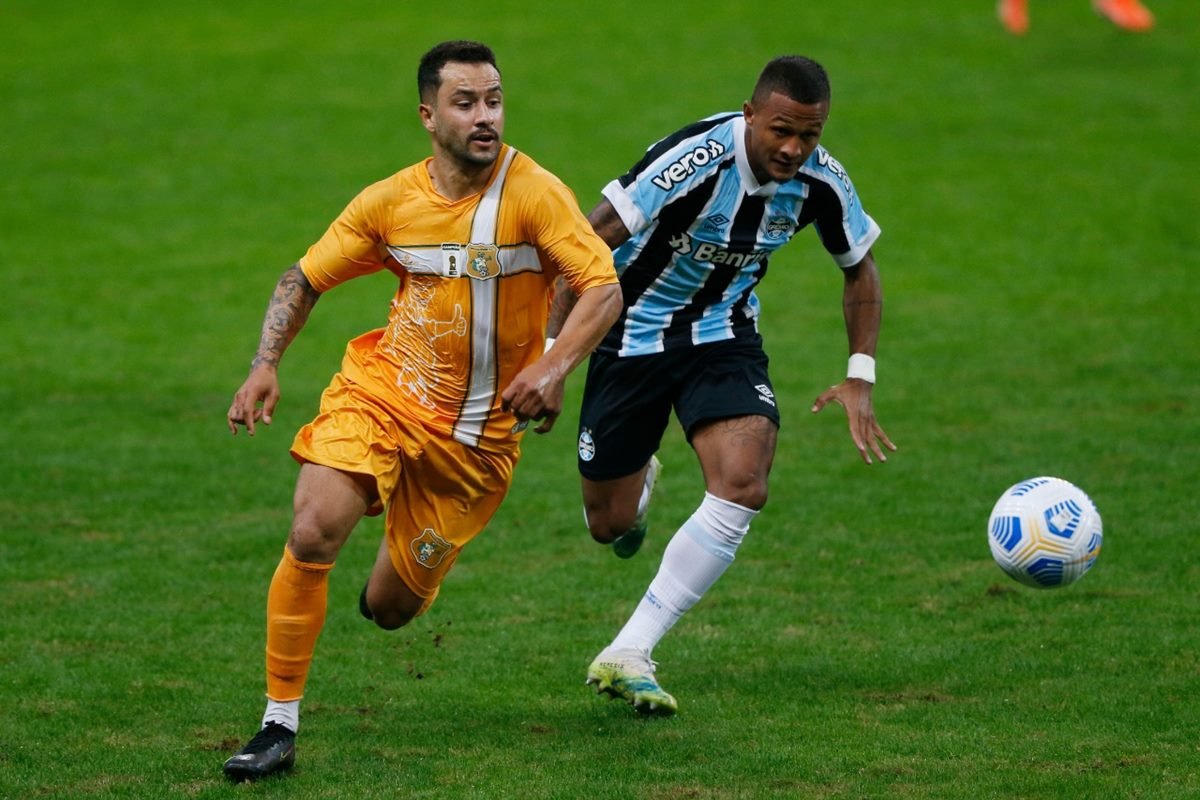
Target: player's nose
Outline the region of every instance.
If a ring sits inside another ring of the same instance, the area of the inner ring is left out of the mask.
[[[476,106],[476,125],[491,126],[499,115],[500,111],[499,107],[486,103],[481,103]]]
[[[791,161],[798,160],[803,153],[804,145],[802,141],[799,137],[789,137],[782,142],[779,149],[779,155]]]

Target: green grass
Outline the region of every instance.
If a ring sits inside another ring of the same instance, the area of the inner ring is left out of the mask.
[[[0,797],[643,798],[1192,798],[1200,794],[1200,564],[1196,556],[1200,363],[1197,150],[1200,8],[1177,0],[1153,2],[1161,26],[1149,36],[1122,35],[1091,14],[1085,2],[1037,3],[1029,37],[1005,36],[986,2],[681,4],[665,7],[621,0],[584,11],[550,4],[206,3],[186,6],[10,1],[0,6],[0,270],[7,302],[0,318],[0,486]],[[265,590],[285,538],[295,467],[286,452],[293,430],[309,418],[348,337],[382,322],[391,288],[386,278],[362,280],[325,297],[282,367],[284,398],[272,429],[230,440],[222,417],[248,363],[271,286],[360,187],[427,155],[428,141],[415,116],[415,60],[436,40],[481,37],[497,48],[508,92],[507,139],[562,176],[586,209],[650,141],[699,116],[739,106],[766,58],[789,51],[814,55],[830,69],[836,98],[824,143],[844,162],[885,233],[876,249],[887,296],[875,409],[900,451],[885,465],[862,466],[835,408],[813,419],[808,404],[845,369],[839,275],[808,233],[771,260],[763,327],[785,416],[769,502],[726,577],[656,650],[663,682],[682,702],[676,719],[643,720],[586,692],[585,665],[621,625],[654,572],[665,541],[697,504],[702,488],[692,454],[673,429],[645,553],[627,563],[592,545],[580,523],[573,445],[579,376],[571,380],[567,412],[551,437],[528,437],[511,498],[452,573],[435,608],[407,629],[385,635],[357,617],[356,597],[379,540],[378,522],[366,521],[342,553],[304,709],[299,766],[290,778],[234,788],[220,776],[220,762],[254,730],[261,712]],[[1105,515],[1105,552],[1078,586],[1042,593],[1009,582],[990,561],[984,527],[992,502],[1010,483],[1052,473],[1083,485]]]

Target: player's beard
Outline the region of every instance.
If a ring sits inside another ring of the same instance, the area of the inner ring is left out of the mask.
[[[489,143],[489,149],[483,150],[471,146],[475,137],[483,131],[477,129],[473,130],[466,138],[461,140],[451,137],[442,138],[440,142],[442,148],[447,154],[467,171],[473,171],[491,166],[496,160],[500,151],[501,143],[499,132],[490,127],[487,131],[494,137]]]

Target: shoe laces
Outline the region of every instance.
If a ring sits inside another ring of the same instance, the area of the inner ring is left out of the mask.
[[[249,752],[264,751],[278,743],[294,738],[295,733],[285,726],[275,721],[270,721],[249,741],[244,750]]]
[[[647,651],[639,647],[635,647],[614,653],[614,657],[627,663],[633,663],[640,667],[644,667],[646,674],[653,675],[656,673],[657,662],[651,659]]]

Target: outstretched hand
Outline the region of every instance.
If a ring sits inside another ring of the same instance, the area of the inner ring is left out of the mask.
[[[248,435],[255,436],[255,422],[260,421],[270,426],[273,412],[280,398],[280,392],[276,371],[270,367],[261,366],[253,369],[234,397],[227,415],[227,424],[232,434],[237,435],[239,424],[245,426]]]
[[[831,387],[817,397],[811,409],[812,413],[818,413],[831,402],[841,405],[847,413],[851,437],[865,463],[872,464],[872,452],[880,462],[888,461],[883,448],[894,451],[898,448],[893,444],[876,420],[871,401],[872,384],[859,379],[849,378],[841,383]]]

